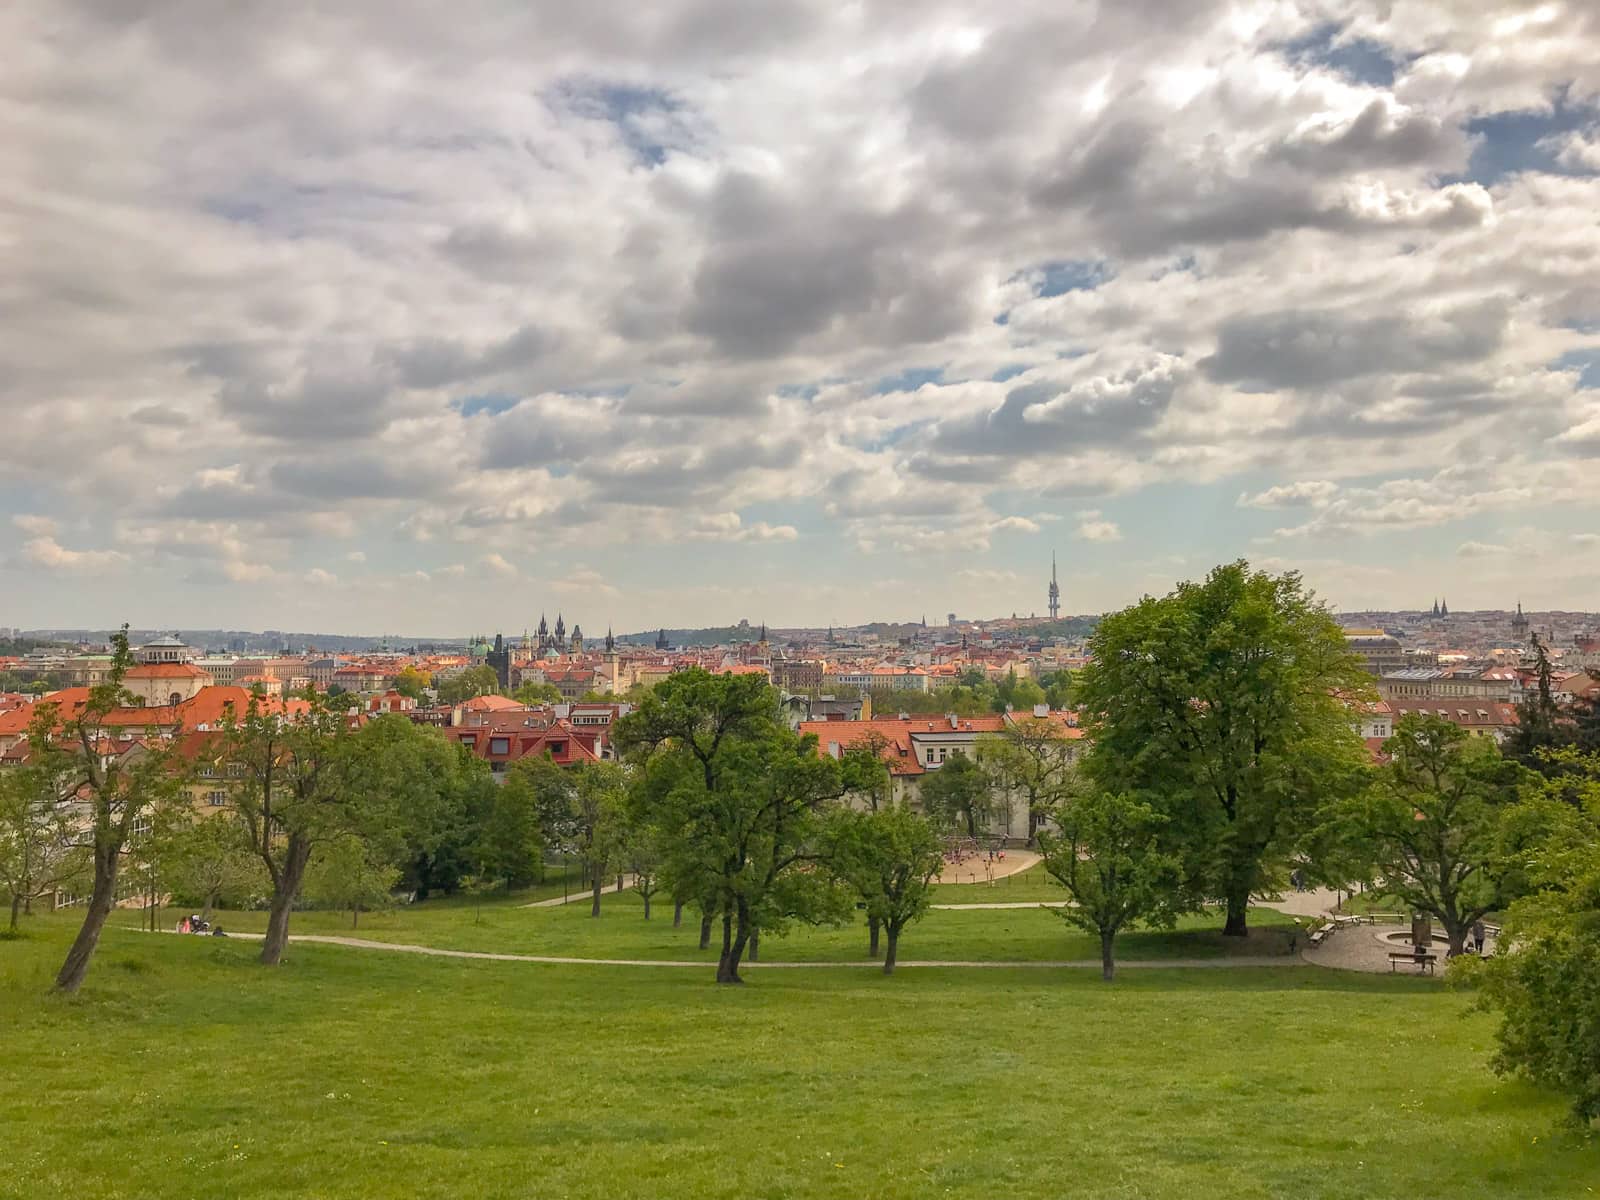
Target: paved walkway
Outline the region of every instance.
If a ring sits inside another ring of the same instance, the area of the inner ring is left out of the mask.
[[[592,902],[592,889],[583,888],[562,896],[520,905],[519,908],[531,908],[558,907],[566,904],[582,902],[587,903]],[[610,880],[603,890],[603,895],[612,895],[616,893],[615,880]],[[636,882],[636,876],[628,875],[624,877],[624,890],[633,887]]]
[[[930,908],[939,910],[954,911],[979,910],[1008,910],[1042,908],[1057,908],[1069,906],[1071,901],[1056,901],[1006,902],[946,904],[931,904]]]
[[[558,965],[609,966],[705,969],[715,965],[713,960],[676,960],[589,958],[456,950],[332,935],[291,935],[290,942],[336,945],[348,948],[416,954],[434,957]],[[1238,956],[1220,958],[1117,961],[1117,969],[1212,969],[1230,967],[1296,967],[1302,965],[1294,956]],[[1100,969],[1098,959],[1063,961],[898,960],[895,968],[1060,969]],[[882,968],[882,961],[866,960],[803,962],[743,962],[740,969],[821,969]],[[261,940],[261,933],[229,934],[233,938]]]

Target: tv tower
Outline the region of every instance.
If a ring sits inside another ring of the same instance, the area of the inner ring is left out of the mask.
[[[1048,589],[1048,610],[1050,619],[1054,621],[1059,619],[1060,599],[1060,591],[1056,573],[1056,558],[1053,551],[1051,578]]]

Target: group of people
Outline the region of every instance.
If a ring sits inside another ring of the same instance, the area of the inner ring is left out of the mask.
[[[215,936],[227,936],[220,925],[214,927],[197,915],[189,915],[182,918],[178,923],[176,932],[186,934],[195,934]]]

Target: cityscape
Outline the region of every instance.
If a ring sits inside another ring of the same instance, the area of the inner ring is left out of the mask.
[[[1600,5],[1593,0],[861,0],[198,4],[190,0],[13,0],[0,21],[0,883],[0,1198],[918,1200],[1544,1198],[1600,1187]]]

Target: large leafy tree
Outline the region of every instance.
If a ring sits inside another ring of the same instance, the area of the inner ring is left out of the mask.
[[[1074,761],[1075,743],[1064,737],[1060,726],[1051,720],[1027,716],[1010,721],[1003,733],[984,739],[978,755],[1000,789],[1026,796],[1029,817],[1028,836],[1034,838],[1043,819],[1066,799],[1075,778]]]
[[[938,769],[923,776],[919,792],[924,811],[942,830],[965,833],[969,837],[977,837],[980,828],[987,825],[998,809],[993,778],[973,759],[956,749]]]
[[[175,897],[200,902],[202,919],[209,920],[213,908],[221,902],[234,903],[266,892],[267,879],[259,858],[252,853],[244,826],[231,811],[224,810],[182,824],[173,830],[164,857],[164,875]]]
[[[884,974],[891,974],[895,967],[900,936],[907,925],[923,917],[932,902],[932,882],[943,864],[943,842],[937,830],[923,817],[900,805],[867,812],[842,807],[828,814],[825,841],[829,869],[851,889],[865,909],[870,929],[869,956],[877,957],[879,929],[886,934]]]
[[[1291,573],[1279,576],[1252,570],[1242,561],[1218,567],[1201,583],[1182,583],[1169,596],[1146,599],[1101,621],[1091,641],[1092,661],[1077,677],[1092,747],[1084,763],[1088,775],[1107,791],[1131,791],[1166,817],[1161,837],[1182,862],[1190,903],[1219,898],[1226,905],[1225,934],[1244,936],[1250,895],[1267,879],[1268,868],[1308,826],[1319,806],[1357,785],[1366,760],[1347,706],[1369,693],[1367,678],[1330,615]]]
[[[815,737],[800,738],[782,722],[776,693],[756,676],[718,676],[693,669],[667,678],[617,728],[618,744],[642,758],[641,798],[663,835],[663,880],[672,892],[698,901],[706,916],[721,916],[723,937],[716,978],[721,983],[740,983],[739,966],[752,939],[764,931],[779,933],[790,920],[832,919],[839,911],[839,893],[825,873],[816,869],[820,816],[826,806],[859,784],[854,758],[847,764],[818,753]]]
[[[531,791],[540,827],[548,845],[570,852],[583,866],[592,890],[591,916],[599,918],[604,881],[621,859],[627,828],[627,788],[622,766],[613,762],[586,762],[562,768],[548,757],[522,760],[513,769]]]
[[[546,839],[532,777],[528,768],[519,763],[507,773],[503,784],[495,788],[482,823],[474,853],[479,872],[486,880],[503,880],[507,889],[525,886],[541,878]]]
[[[1526,851],[1522,859],[1531,888],[1509,908],[1496,955],[1483,963],[1470,963],[1484,1005],[1502,1014],[1494,1065],[1502,1074],[1516,1074],[1566,1093],[1572,1100],[1575,1116],[1582,1121],[1600,1121],[1600,755],[1569,754],[1560,795],[1547,798],[1571,819]]]
[[[323,842],[313,855],[306,874],[304,891],[307,898],[321,906],[351,913],[351,929],[358,928],[359,913],[387,908],[394,903],[393,891],[402,873],[383,857],[380,849],[364,839],[352,835]]]
[[[494,669],[485,664],[462,671],[442,681],[436,681],[435,689],[442,704],[456,705],[482,695],[495,694],[499,688],[499,679]]]
[[[224,757],[233,776],[233,801],[254,854],[261,860],[272,886],[268,922],[260,958],[264,965],[278,965],[286,948],[291,914],[313,853],[320,845],[346,838],[362,839],[374,861],[397,861],[404,856],[408,830],[437,821],[457,756],[439,735],[397,715],[379,717],[364,727],[334,699],[310,695],[301,709],[288,717],[253,700],[242,719],[229,727]]]
[[[1412,714],[1403,716],[1383,748],[1388,760],[1369,787],[1338,805],[1345,844],[1371,868],[1379,887],[1415,911],[1431,914],[1445,931],[1451,956],[1460,954],[1473,924],[1487,914],[1501,909],[1510,899],[1516,863],[1505,855],[1503,843],[1507,814],[1518,799],[1521,768],[1502,756],[1492,740],[1473,737],[1449,721]]]
[[[105,924],[115,904],[121,870],[137,828],[180,799],[182,772],[170,746],[120,743],[121,730],[110,718],[133,700],[122,684],[132,661],[126,625],[113,637],[112,663],[103,682],[90,688],[82,707],[64,717],[59,737],[72,758],[73,777],[67,791],[77,809],[75,818],[85,829],[91,856],[92,884],[81,926],[56,977],[55,988],[70,993],[77,991],[85,978]]]
[[[1051,829],[1040,829],[1039,840],[1047,872],[1065,887],[1072,903],[1054,911],[1070,924],[1098,937],[1101,946],[1103,979],[1112,981],[1115,971],[1114,940],[1123,929],[1136,924],[1170,928],[1181,906],[1181,867],[1177,856],[1161,849],[1160,831],[1166,819],[1150,805],[1126,793],[1092,787],[1055,810]]]
[[[90,850],[76,830],[69,788],[75,784],[72,756],[53,740],[60,716],[56,705],[41,702],[31,714],[27,734],[26,764],[0,772],[0,884],[9,903],[9,928],[16,929],[23,909],[31,910],[32,902],[83,880],[87,874]]]

